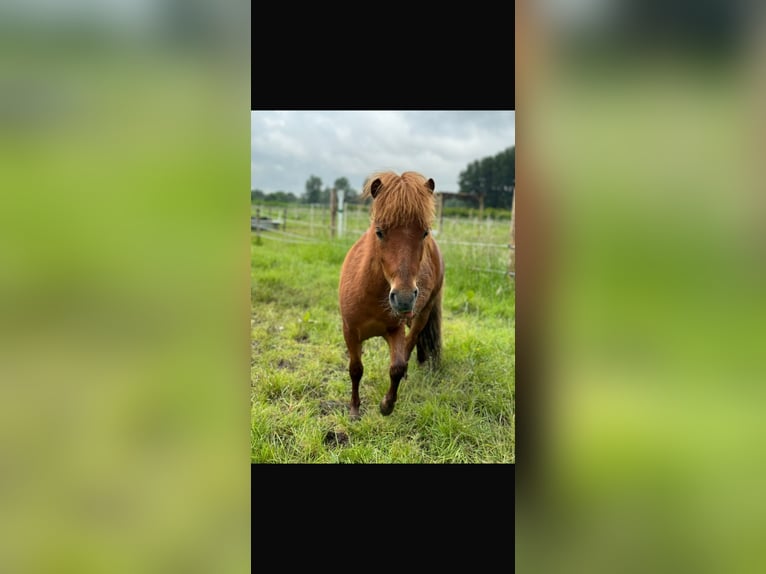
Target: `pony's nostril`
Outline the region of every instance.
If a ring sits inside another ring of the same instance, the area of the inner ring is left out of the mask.
[[[390,303],[395,306],[396,304],[396,293],[393,291],[391,291],[389,297]]]
[[[419,291],[417,287],[416,287],[413,292],[413,299],[417,298]]]

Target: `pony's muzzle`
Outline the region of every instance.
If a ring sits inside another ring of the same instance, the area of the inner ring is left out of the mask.
[[[412,291],[396,290],[391,290],[389,296],[390,305],[395,312],[400,313],[408,313],[413,311],[418,294],[418,290],[416,286]]]

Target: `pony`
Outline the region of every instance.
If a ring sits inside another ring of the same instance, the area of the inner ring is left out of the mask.
[[[365,182],[362,197],[373,199],[370,214],[370,226],[347,252],[341,268],[338,294],[343,333],[349,357],[348,370],[351,381],[350,418],[360,419],[359,386],[364,370],[361,358],[363,341],[379,336],[386,340],[390,351],[390,387],[378,406],[385,417],[393,412],[400,382],[407,374],[409,360],[413,349],[417,346],[417,360],[421,365],[427,361],[434,366],[439,365],[442,345],[441,326],[442,298],[445,270],[442,254],[430,230],[435,212],[434,181],[414,171],[407,171],[399,175],[391,171],[373,173]]]

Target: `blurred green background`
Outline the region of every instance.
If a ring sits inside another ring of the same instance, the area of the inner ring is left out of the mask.
[[[539,450],[525,449],[524,433],[517,440],[516,568],[522,572],[758,572],[766,570],[762,543],[766,525],[766,498],[760,485],[766,468],[765,366],[766,285],[764,199],[760,193],[766,128],[762,14],[739,3],[709,2],[572,2],[516,3],[517,158],[520,166],[517,178],[518,324],[521,329],[525,305],[536,306],[541,335],[533,356],[520,355],[520,373],[526,356],[545,368],[544,375],[518,378],[519,427],[536,433]],[[525,272],[537,266],[536,257],[545,257],[544,289],[525,291]],[[532,230],[527,214],[543,210],[545,228]],[[533,242],[543,237],[545,249]]]
[[[0,189],[0,509],[0,572],[250,572],[249,374],[248,368],[249,262],[249,105],[250,88],[249,3],[149,0],[141,2],[5,2],[0,9]]]

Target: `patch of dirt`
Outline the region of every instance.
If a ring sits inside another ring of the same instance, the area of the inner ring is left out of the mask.
[[[349,444],[349,438],[347,434],[343,431],[332,431],[328,431],[324,438],[324,443],[329,446],[343,446]]]
[[[290,361],[286,359],[280,359],[278,363],[277,364],[277,368],[281,369],[285,369],[294,370],[295,368],[291,361]]]

